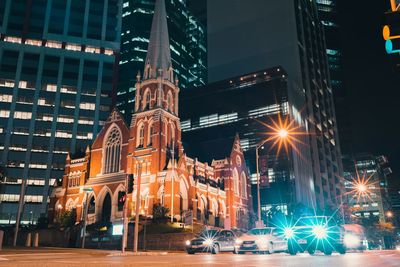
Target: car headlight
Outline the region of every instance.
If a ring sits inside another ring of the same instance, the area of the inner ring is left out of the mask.
[[[242,240],[238,238],[238,239],[235,240],[235,244],[237,245],[241,245],[243,242],[243,240]]]
[[[188,240],[185,242],[186,246],[189,246],[191,244],[190,240]]]
[[[318,239],[325,239],[327,236],[327,231],[325,227],[321,225],[318,225],[313,227],[312,232]]]
[[[352,248],[350,247],[354,247],[360,245],[361,240],[360,239],[360,238],[354,235],[350,234],[346,234],[344,237],[343,241],[346,246]]]
[[[212,240],[214,239],[208,238],[204,240],[203,243],[204,245],[209,246],[213,245],[214,241]]]
[[[291,228],[288,228],[284,229],[284,234],[285,238],[289,239],[294,237],[294,230]]]

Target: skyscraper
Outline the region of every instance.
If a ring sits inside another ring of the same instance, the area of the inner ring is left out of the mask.
[[[128,122],[134,109],[136,74],[144,68],[151,25],[151,19],[154,11],[154,1],[140,0],[124,0],[123,6],[121,44],[121,52],[119,66],[119,81],[117,97],[117,106],[124,115]],[[166,0],[166,7],[168,15],[167,22],[171,40],[170,39],[171,56],[174,66],[174,72],[178,79],[181,89],[204,85],[206,82],[207,59],[206,50],[206,29],[199,21],[188,9],[185,1],[171,0]]]
[[[117,66],[116,59],[119,52],[122,5],[121,0],[71,1],[60,0],[46,1],[5,0],[0,2],[0,135],[0,165],[4,171],[0,194],[0,223],[14,223],[20,194],[20,189],[23,179],[27,184],[24,214],[21,219],[23,223],[35,222],[40,214],[46,212],[49,192],[56,181],[62,177],[66,158],[69,151],[74,155],[85,151],[87,145],[98,132],[110,112],[112,91],[115,85],[113,78]]]
[[[208,5],[208,50],[209,82],[215,81],[248,73],[274,66],[282,66],[291,78],[293,84],[299,87],[305,93],[306,103],[303,109],[307,118],[307,128],[310,133],[309,140],[311,149],[314,181],[317,206],[322,209],[329,207],[336,208],[340,206],[343,187],[341,157],[332,88],[330,80],[323,26],[319,20],[316,2],[307,0],[290,0],[272,1],[256,0],[252,1],[226,0],[215,1],[209,0]],[[225,10],[229,4],[229,13]]]

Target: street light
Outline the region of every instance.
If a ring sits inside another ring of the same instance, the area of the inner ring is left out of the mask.
[[[83,220],[84,224],[83,226],[82,233],[83,237],[82,238],[82,242],[81,247],[84,248],[85,246],[86,228],[87,224],[88,206],[90,204],[88,199],[90,192],[93,192],[93,188],[84,188],[83,191],[85,191],[86,195],[85,204],[84,212],[84,216]]]
[[[281,128],[279,129],[275,129],[275,132],[273,133],[273,137],[268,138],[260,143],[256,146],[256,162],[257,182],[257,198],[258,208],[257,210],[258,220],[256,223],[256,227],[262,227],[265,225],[264,224],[261,217],[261,210],[260,189],[260,183],[259,162],[259,148],[263,148],[264,144],[265,144],[271,140],[273,139],[277,140],[273,143],[275,144],[278,142],[285,142],[285,140],[289,135],[289,131],[285,128]]]
[[[389,219],[393,217],[393,212],[389,211],[387,211],[386,214],[387,218],[389,218]]]

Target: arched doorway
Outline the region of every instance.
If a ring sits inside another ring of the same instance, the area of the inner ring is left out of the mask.
[[[109,193],[107,193],[103,201],[102,211],[101,220],[103,222],[110,222],[111,218],[111,197]]]

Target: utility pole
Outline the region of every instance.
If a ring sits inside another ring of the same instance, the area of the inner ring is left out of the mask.
[[[139,223],[139,219],[140,199],[140,195],[141,179],[142,165],[142,161],[139,161],[138,170],[138,175],[136,191],[137,192],[136,197],[136,207],[135,220],[134,237],[134,241],[133,252],[137,252],[138,250],[138,241]]]
[[[84,215],[83,222],[82,237],[82,241],[81,248],[83,248],[85,247],[86,229],[87,223],[88,207],[90,203],[89,202],[89,193],[93,191],[93,189],[91,188],[84,188],[83,190],[86,192],[85,205],[83,213]]]
[[[125,249],[126,245],[128,228],[127,225],[127,212],[128,194],[128,174],[126,174],[125,181],[125,200],[123,208],[123,228],[122,243],[121,252],[124,253],[125,253]]]
[[[16,220],[14,235],[13,244],[14,248],[17,244],[17,241],[18,237],[19,227],[21,219],[21,215],[22,215],[25,202],[25,198],[26,184],[26,179],[22,179],[22,180],[19,203],[18,208]]]
[[[172,175],[171,182],[172,180],[171,187],[171,223],[173,223],[174,213],[174,170],[175,164],[174,159],[175,149],[174,144],[175,144],[173,139],[172,144],[172,152],[171,150],[172,158]]]

